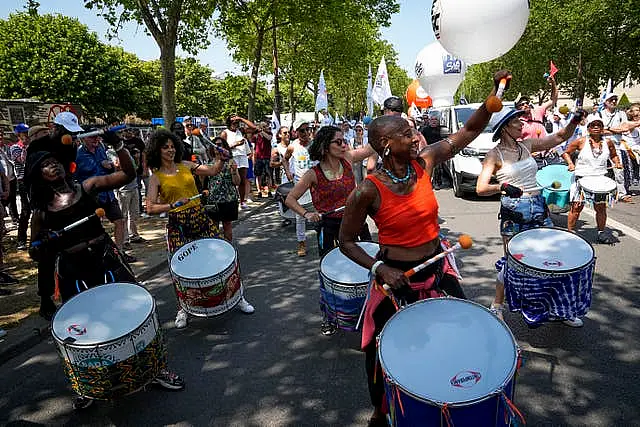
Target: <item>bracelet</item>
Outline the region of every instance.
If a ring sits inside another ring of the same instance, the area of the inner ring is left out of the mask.
[[[455,156],[460,150],[454,143],[451,139],[447,137],[448,138],[444,138],[443,141],[447,142],[449,145],[452,155],[453,156]]]
[[[306,209],[302,215],[303,218],[306,218],[306,215],[310,212],[308,211]]]
[[[370,270],[373,276],[374,275],[375,277],[377,269],[381,265],[385,263],[381,260],[377,260],[372,266]]]

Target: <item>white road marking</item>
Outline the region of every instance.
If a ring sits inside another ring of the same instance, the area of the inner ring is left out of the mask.
[[[610,228],[614,228],[620,230],[626,235],[631,237],[640,242],[640,231],[636,230],[617,221],[616,221],[609,217],[607,217],[607,224]],[[587,207],[582,211],[589,215],[593,218],[595,218],[595,211]]]

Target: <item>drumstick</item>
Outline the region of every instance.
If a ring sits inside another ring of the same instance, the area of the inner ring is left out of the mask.
[[[188,198],[186,202],[178,201],[173,204],[174,208],[182,206],[187,203],[191,201],[195,200],[203,196],[206,197],[209,193],[209,191],[207,190],[203,190],[203,192],[199,194],[192,196],[189,198]]]
[[[330,214],[337,213],[342,211],[347,207],[345,206],[341,206],[341,207],[331,210],[327,212],[321,213],[320,216],[326,216]]]
[[[74,139],[80,139],[95,136],[103,135],[107,131],[115,132],[126,128],[126,125],[119,125],[113,127],[106,130],[101,129],[76,135],[72,135],[66,134],[62,136],[61,140],[62,144],[67,145],[71,145]]]
[[[105,210],[102,208],[97,208],[94,213],[72,223],[60,230],[48,233],[50,238],[58,237],[62,234],[90,220],[95,217],[101,218],[105,216]],[[40,246],[43,242],[39,240],[32,242],[31,246],[36,247]]]
[[[470,248],[473,242],[469,235],[461,235],[458,240],[456,244],[413,268],[405,272],[404,275],[408,278],[412,276],[418,272],[429,266],[443,258],[449,254],[461,248],[466,249]],[[391,289],[389,285],[385,284],[384,283],[383,288],[387,290]]]
[[[489,112],[493,113],[501,111],[503,106],[501,100],[504,94],[505,89],[507,82],[507,78],[502,78],[499,83],[497,91],[495,96],[491,96],[487,99],[485,103],[486,107]]]
[[[559,181],[553,181],[550,185],[537,187],[536,187],[530,190],[533,191],[538,191],[546,189],[558,190],[558,189],[562,188],[562,183]]]

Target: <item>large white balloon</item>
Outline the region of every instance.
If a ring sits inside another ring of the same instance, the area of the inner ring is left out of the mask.
[[[437,41],[428,45],[421,50],[417,57],[415,67],[416,76],[419,81],[421,86],[432,99],[434,107],[453,105],[453,97],[458,87],[463,80],[466,69],[466,65],[464,62],[450,54],[437,42]]]
[[[445,49],[470,64],[486,62],[504,55],[515,45],[525,31],[529,14],[529,0],[434,0],[432,7],[432,24],[435,35]]]

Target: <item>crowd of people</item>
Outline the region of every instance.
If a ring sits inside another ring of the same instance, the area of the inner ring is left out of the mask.
[[[280,126],[274,134],[270,122],[256,123],[236,115],[228,116],[225,129],[218,135],[209,134],[208,126],[187,116],[143,138],[135,127],[116,132],[81,127],[74,113],[60,112],[49,126],[20,124],[14,127],[15,141],[7,145],[0,132],[0,210],[17,228],[17,250],[27,250],[38,266],[38,293],[41,299],[40,315],[50,321],[57,309],[54,299],[58,296],[63,303],[78,293],[106,282],[136,282],[130,263],[136,262],[134,245],[145,242],[138,230],[137,222],[151,215],[166,217],[168,257],[190,241],[211,237],[233,241],[233,224],[240,210],[248,209],[252,197],[271,198],[284,183],[293,186],[282,200],[295,215],[296,255],[307,256],[306,232],[308,224],[314,224],[320,258],[338,246],[347,257],[370,271],[374,281],[364,313],[362,344],[373,410],[370,425],[383,425],[383,383],[374,379],[382,375],[376,363],[375,337],[394,312],[393,299],[411,302],[441,294],[465,298],[455,264],[445,257],[410,278],[402,273],[442,252],[445,247],[441,240],[435,191],[443,185],[442,164],[472,142],[485,128],[492,116],[484,104],[469,118],[460,132],[441,138],[439,119],[429,111],[414,117],[405,116],[402,98],[392,97],[385,101],[383,115],[373,120],[320,123],[299,118],[290,126]],[[541,161],[554,153],[575,175],[568,221],[568,230],[573,232],[585,202],[578,183],[582,177],[610,175],[616,182],[617,201],[633,202],[630,186],[638,184],[640,152],[640,104],[634,104],[625,112],[616,109],[617,95],[607,94],[602,107],[589,112],[556,108],[557,89],[551,77],[552,100],[535,107],[524,97],[494,125],[494,140],[498,144],[486,156],[476,190],[482,196],[501,194],[499,231],[506,247],[511,237],[524,230],[554,225],[535,178]],[[600,244],[614,242],[606,228],[606,200],[593,200]],[[378,228],[379,253],[372,257],[355,242],[372,239],[366,220],[370,216]],[[499,270],[492,312],[501,319],[504,308],[504,265]],[[155,381],[166,388],[177,389],[184,387],[181,377],[165,369]],[[187,327],[188,315],[180,305],[179,292],[175,328]],[[3,269],[3,254],[0,243],[0,285],[18,282]],[[237,307],[248,315],[255,310],[242,293]],[[98,210],[113,224],[113,240],[104,230]],[[335,333],[336,327],[325,321],[320,329],[325,336]],[[501,79],[511,77],[505,70],[494,75],[494,94]],[[577,328],[583,324],[580,318],[565,319],[566,324]],[[76,407],[86,407],[91,402],[79,396]],[[64,228],[82,219],[81,224],[69,231]],[[0,235],[7,233],[2,221]],[[386,290],[374,283],[389,285]]]

